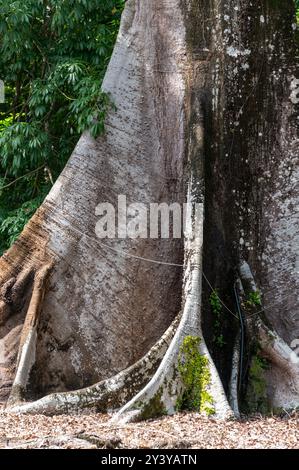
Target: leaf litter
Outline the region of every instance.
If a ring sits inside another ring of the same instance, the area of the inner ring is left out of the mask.
[[[52,416],[15,414],[7,412],[2,408],[0,412],[0,448],[105,448],[110,448],[195,449],[294,449],[299,449],[299,433],[298,429],[299,413],[286,413],[280,416],[271,416],[263,417],[259,415],[243,417],[239,420],[222,421],[202,416],[197,413],[182,413],[142,422],[118,425],[110,422],[111,415],[100,414],[95,412],[73,415],[64,415]]]

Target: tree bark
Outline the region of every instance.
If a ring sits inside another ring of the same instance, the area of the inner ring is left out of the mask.
[[[178,372],[179,353],[186,335],[199,338],[199,354],[207,360],[209,379],[207,389],[215,415],[224,418],[233,416],[227,397],[231,383],[232,409],[238,414],[237,377],[244,374],[238,367],[239,323],[233,298],[233,286],[239,274],[246,297],[251,291],[252,271],[263,296],[263,316],[255,312],[256,320],[252,328],[251,312],[246,312],[248,358],[254,340],[271,362],[266,374],[267,398],[272,407],[298,407],[298,367],[281,367],[288,359],[277,345],[282,341],[286,345],[299,336],[298,305],[298,202],[298,86],[294,30],[294,4],[288,0],[281,5],[271,0],[252,2],[248,0],[127,0],[117,42],[103,85],[116,107],[108,112],[105,135],[95,140],[87,133],[82,136],[68,163],[43,204],[14,245],[0,260],[0,397],[13,411],[54,413],[94,406],[105,411],[121,407],[115,419],[139,419],[161,412],[173,413],[185,386]],[[118,195],[126,195],[128,203],[197,202],[201,209],[190,221],[197,229],[194,236],[186,235],[185,239],[127,239],[99,240],[95,234],[97,204],[110,201],[116,208]],[[220,352],[213,340],[213,321],[208,299],[211,285],[219,290],[227,306],[221,322],[221,333],[227,342]],[[244,258],[247,262],[249,276],[244,275]],[[202,277],[209,282],[202,291]],[[261,322],[265,315],[272,326]],[[272,344],[266,340],[271,329]]]

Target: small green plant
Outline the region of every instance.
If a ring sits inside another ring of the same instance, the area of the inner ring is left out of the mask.
[[[218,317],[221,312],[222,308],[222,305],[217,290],[213,290],[210,296],[210,304],[212,308],[213,313]]]
[[[208,387],[211,379],[208,360],[205,356],[199,353],[200,338],[193,336],[186,336],[180,348],[178,362],[178,368],[184,387],[184,392],[177,402],[177,410],[193,410],[201,412],[204,412],[209,415],[214,414],[215,412],[212,398],[208,391]]]
[[[226,343],[224,339],[224,338],[223,334],[222,334],[218,335],[218,336],[214,338],[214,340],[216,343],[220,348],[224,347],[224,346]]]
[[[247,302],[246,300],[247,305],[251,307],[260,306],[262,305],[261,298],[261,293],[258,291],[253,291],[248,294]]]
[[[222,306],[220,298],[217,290],[216,289],[211,292],[210,299],[209,299],[213,314],[214,314],[214,331],[215,333],[213,337],[213,341],[218,347],[222,348],[226,343],[224,340],[223,334],[221,332],[221,318]]]

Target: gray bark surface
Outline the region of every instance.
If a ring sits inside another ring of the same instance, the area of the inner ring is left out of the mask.
[[[274,407],[299,405],[297,368],[277,367],[281,341],[290,349],[291,340],[299,338],[298,291],[299,244],[298,187],[298,124],[299,80],[294,31],[294,3],[290,0],[284,2],[237,0],[128,0],[116,45],[102,88],[110,94],[115,107],[108,113],[105,134],[94,141],[87,132],[82,136],[68,163],[43,204],[14,245],[0,260],[0,399],[13,403],[37,399],[55,391],[56,403],[48,399],[48,406],[57,413],[61,407],[60,394],[99,384],[106,385],[145,357],[182,310],[182,320],[163,358],[159,356],[148,384],[142,383],[141,392],[119,412],[119,418],[129,411],[136,417],[161,390],[163,406],[169,413],[175,411],[175,402],[182,388],[179,378],[169,382],[176,368],[179,349],[185,336],[191,334],[201,337],[200,353],[207,357],[211,374],[210,394],[213,398],[216,414],[223,417],[232,415],[227,401],[232,363],[234,368],[233,393],[234,410],[238,409],[236,401],[237,354],[234,348],[239,326],[233,315],[226,311],[221,327],[226,343],[220,352],[213,342],[213,318],[209,306],[210,285],[205,284],[202,297],[202,277],[219,290],[230,311],[234,311],[232,289],[240,261],[246,259],[263,294],[263,311],[276,338],[270,348],[265,338],[265,327],[261,324],[257,339],[272,365],[267,374],[267,398]],[[98,240],[95,233],[97,205],[104,201],[117,205],[117,196],[126,194],[128,203],[184,203],[191,199],[202,204],[202,215],[197,234],[190,240],[171,239]],[[43,400],[25,406],[23,410],[45,411]],[[79,392],[70,398],[77,407]]]

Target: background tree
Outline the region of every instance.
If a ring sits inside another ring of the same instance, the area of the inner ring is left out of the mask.
[[[19,234],[28,220],[42,201],[64,166],[81,133],[88,128],[94,137],[103,131],[105,113],[109,103],[109,97],[100,91],[103,77],[111,55],[119,25],[120,16],[124,1],[118,0],[85,1],[87,0],[48,1],[40,0],[12,1],[0,0],[0,78],[5,81],[6,93],[6,103],[0,107],[0,252],[9,247]]]

